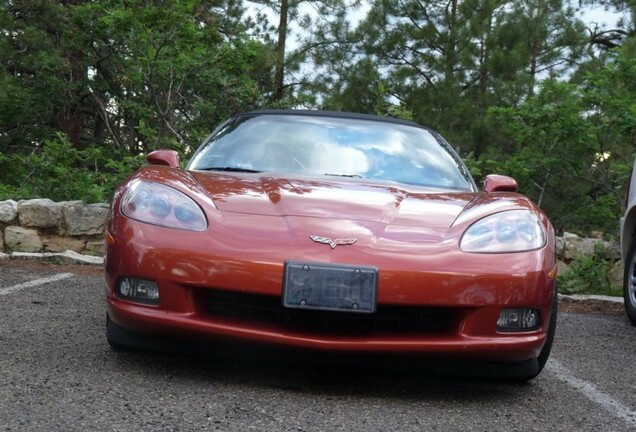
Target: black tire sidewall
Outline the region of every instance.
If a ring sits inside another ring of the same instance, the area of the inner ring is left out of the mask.
[[[557,321],[558,305],[558,296],[556,286],[553,293],[550,319],[549,319],[547,335],[545,343],[537,359],[538,360],[539,372],[541,372],[545,366],[547,362],[551,352],[551,350],[556,332]]]
[[[634,269],[634,257],[636,253],[636,239],[632,238],[628,252],[626,255],[624,263],[624,274],[623,287],[624,305],[627,316],[629,318],[633,325],[636,325],[636,306],[632,302],[631,296],[629,294],[629,279]]]

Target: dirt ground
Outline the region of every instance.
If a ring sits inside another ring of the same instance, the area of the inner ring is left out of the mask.
[[[49,259],[6,259],[0,260],[0,270],[4,268],[11,268],[30,269],[36,271],[41,270],[60,273],[61,272],[66,272],[81,275],[99,275],[103,273],[103,267],[98,265],[71,264],[59,262],[57,258]]]
[[[575,301],[567,299],[561,299],[559,306],[559,311],[571,313],[589,314],[604,315],[621,316],[625,315],[624,305],[621,303],[617,303],[590,299],[582,301]]]
[[[103,271],[103,266],[62,263],[54,261],[27,259],[5,259],[0,261],[0,270],[3,268],[27,268],[35,270],[39,269],[54,272],[67,272],[84,275],[100,275]],[[623,303],[618,303],[595,300],[590,300],[580,301],[569,299],[561,299],[559,306],[559,311],[569,313],[602,315],[621,316],[625,314]]]

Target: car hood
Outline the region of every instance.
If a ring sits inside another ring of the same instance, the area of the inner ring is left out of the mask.
[[[210,196],[219,211],[250,214],[288,216],[376,222],[385,224],[448,229],[466,206],[478,195],[472,192],[452,192],[433,189],[357,179],[330,179],[332,178],[264,176],[260,174],[222,174],[192,171],[191,173]]]

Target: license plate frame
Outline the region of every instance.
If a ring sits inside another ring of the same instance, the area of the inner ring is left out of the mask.
[[[361,266],[326,263],[317,263],[286,261],[284,269],[282,305],[287,308],[371,314],[375,312],[377,304],[378,276],[378,268],[370,266]]]

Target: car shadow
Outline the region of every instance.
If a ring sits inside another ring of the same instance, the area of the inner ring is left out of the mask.
[[[130,372],[138,369],[139,373],[172,377],[190,382],[198,380],[209,385],[254,386],[303,394],[378,397],[385,398],[465,402],[504,399],[518,396],[520,388],[526,389],[536,387],[541,378],[528,382],[500,377],[500,365],[482,364],[407,356],[398,356],[324,353],[238,343],[220,343],[194,347],[169,347],[163,352],[111,350],[108,355],[114,362],[113,366],[126,368]]]

